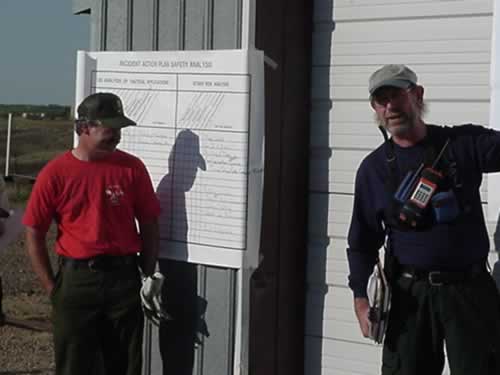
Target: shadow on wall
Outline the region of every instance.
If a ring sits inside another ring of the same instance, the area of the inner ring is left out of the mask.
[[[494,264],[492,268],[492,275],[496,283],[497,287],[500,292],[500,216],[499,216],[495,230],[493,236],[495,249],[497,253],[498,258],[496,262]]]
[[[190,191],[196,179],[198,168],[206,171],[206,163],[200,152],[199,136],[190,130],[182,130],[178,135],[168,159],[168,172],[159,183],[157,192],[163,212],[160,217],[161,239],[172,241],[175,245],[176,256],[182,260],[159,259],[160,272],[166,276],[166,281],[162,297],[166,304],[165,308],[173,320],[161,323],[159,333],[159,344],[163,367],[163,374],[193,375],[195,351],[196,347],[202,344],[201,336],[209,337],[208,328],[203,318],[207,309],[208,302],[198,295],[198,265],[187,262],[188,256],[188,244],[189,225],[186,206],[186,193]]]
[[[329,163],[332,156],[330,141],[330,112],[332,108],[332,101],[330,97],[330,81],[331,47],[335,23],[332,19],[333,9],[333,2],[315,1],[314,10],[314,24],[313,39],[311,109],[311,145],[310,160],[314,163],[310,167],[310,196],[308,224],[308,245],[306,302],[305,353],[305,370],[308,375],[322,375],[322,370],[324,325],[325,299],[328,292],[328,287],[326,279],[327,253],[331,249],[328,231],[329,203],[333,196],[329,191]]]

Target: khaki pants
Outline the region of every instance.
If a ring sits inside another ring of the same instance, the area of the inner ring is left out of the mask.
[[[139,293],[141,283],[136,265],[128,265],[116,269],[104,270],[93,270],[83,267],[75,268],[62,265],[56,278],[56,285],[52,293],[54,336],[56,368],[56,375],[92,375],[96,374],[117,375],[140,375],[142,368],[142,350],[143,318]]]

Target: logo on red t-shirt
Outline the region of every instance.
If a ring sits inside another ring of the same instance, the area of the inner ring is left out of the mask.
[[[120,205],[120,200],[124,193],[120,185],[110,185],[106,187],[105,192],[106,195],[112,205]]]

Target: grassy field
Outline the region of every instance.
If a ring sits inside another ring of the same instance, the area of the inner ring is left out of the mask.
[[[0,276],[3,286],[3,311],[7,317],[28,323],[43,323],[50,327],[51,306],[47,297],[33,271],[25,249],[24,236],[21,232],[18,239],[4,249],[0,249]],[[53,120],[29,120],[14,117],[11,134],[11,151],[10,174],[35,177],[43,166],[56,155],[70,148],[73,142],[73,129],[71,121]],[[0,374],[29,374],[54,375],[53,345],[51,333],[7,324],[0,327]],[[15,176],[7,185],[11,205],[21,207],[25,205],[31,191],[32,180]],[[4,176],[7,129],[7,120],[0,117],[0,174]],[[52,250],[55,237],[55,232],[53,227],[49,233],[49,245],[51,260],[55,265],[55,256]]]
[[[73,122],[68,120],[30,120],[15,116],[12,121],[10,149],[9,175],[14,178],[7,185],[11,204],[18,205],[23,205],[29,197],[34,179],[45,164],[55,156],[71,148],[73,143]],[[5,176],[7,128],[8,119],[0,118],[0,174]]]
[[[72,122],[68,120],[30,120],[19,117],[14,117],[12,123],[10,153],[9,174],[17,175],[36,176],[40,169],[51,159],[56,155],[72,147],[73,138],[73,131]],[[5,168],[7,130],[7,119],[0,118],[0,163],[1,173],[4,174]]]

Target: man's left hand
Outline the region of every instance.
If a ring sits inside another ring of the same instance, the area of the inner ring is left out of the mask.
[[[162,296],[163,285],[165,278],[161,273],[155,272],[153,275],[145,277],[140,291],[140,295],[143,309],[145,316],[156,325],[159,325],[161,321],[170,320],[171,318],[168,313],[164,310]]]

